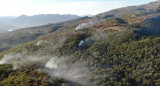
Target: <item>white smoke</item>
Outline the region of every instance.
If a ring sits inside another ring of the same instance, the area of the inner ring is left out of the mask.
[[[67,80],[74,81],[83,85],[89,86],[92,85],[89,80],[89,78],[91,74],[89,72],[88,68],[85,67],[82,63],[78,62],[71,64],[65,64],[66,58],[62,57],[58,58],[56,57],[52,57],[46,64],[45,66],[50,70],[46,71],[50,73],[49,74],[53,77],[59,77]]]
[[[67,63],[67,58],[63,57],[49,56],[45,56],[31,55],[27,55],[18,53],[16,54],[11,53],[7,55],[6,55],[0,60],[0,64],[12,64],[13,68],[13,70],[14,70],[21,67],[22,66],[27,66],[27,64],[33,63],[37,62],[42,65],[42,68],[41,68],[43,72],[47,73],[52,77],[57,77],[62,78],[66,80],[73,81],[83,85],[89,86],[93,84],[91,84],[89,79],[91,74],[89,72],[88,68],[87,68],[79,61],[80,62],[71,63]]]
[[[95,33],[91,38],[91,40],[96,41],[100,41],[108,39],[108,34],[104,32],[97,32],[99,33]]]
[[[79,47],[83,45],[85,41],[83,40],[81,40],[79,44],[78,43]]]
[[[10,32],[14,30],[11,29],[7,31],[9,31]]]
[[[86,23],[82,23],[77,26],[75,30],[79,30],[82,29],[93,26],[93,25],[97,23],[98,22],[94,21],[90,20],[90,21]]]
[[[42,44],[45,44],[49,41],[44,40],[40,40],[35,44],[38,46]]]
[[[4,64],[11,60],[12,60],[13,57],[9,57],[6,55],[0,60],[0,64]]]
[[[57,66],[59,62],[60,64],[60,59],[57,58],[59,57],[55,57],[53,58],[52,58],[47,62],[45,66],[48,68],[52,68],[57,69]]]
[[[93,41],[89,38],[85,38],[85,39],[80,41],[78,45],[80,47],[84,45],[92,42]]]
[[[88,24],[86,23],[81,23],[83,24],[79,24],[76,28],[76,30],[82,29],[86,27],[87,27]]]
[[[5,56],[0,60],[0,64],[12,64],[14,70],[17,69],[17,68],[25,65],[25,63],[32,63],[40,61],[41,62],[46,60],[44,59],[49,59],[47,57],[43,56],[30,55],[26,55],[18,53],[16,54],[11,53],[7,55],[3,55]]]

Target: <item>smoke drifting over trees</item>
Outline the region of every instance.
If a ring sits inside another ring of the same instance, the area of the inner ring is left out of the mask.
[[[19,54],[15,54],[9,53],[11,54],[6,55],[0,60],[0,64],[12,64],[13,68],[13,70],[15,70],[22,67],[27,66],[30,64],[34,64],[35,62],[41,64],[41,67],[39,71],[46,73],[50,73],[48,74],[52,77],[58,77],[69,81],[73,81],[83,85],[87,85],[88,86],[93,85],[90,82],[89,78],[86,78],[91,76],[91,74],[89,74],[89,72],[88,68],[84,66],[81,62],[76,62],[73,64],[66,64],[66,59],[65,57],[61,57],[53,56],[52,57],[44,56],[26,55],[22,54],[18,53]]]

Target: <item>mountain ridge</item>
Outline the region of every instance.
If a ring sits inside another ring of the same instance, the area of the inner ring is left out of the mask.
[[[31,27],[40,26],[50,23],[56,23],[65,21],[74,19],[79,18],[80,18],[80,16],[67,14],[66,15],[54,14],[40,14],[38,15],[29,16],[25,15],[21,15],[17,17],[0,17],[0,21],[5,24],[8,25],[8,27],[9,28],[1,28],[5,31],[7,31],[13,29],[13,30],[22,28]],[[9,26],[13,26],[14,27],[16,28],[10,28]]]

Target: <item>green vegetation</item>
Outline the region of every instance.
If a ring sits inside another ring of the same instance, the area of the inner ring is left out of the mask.
[[[159,14],[155,8],[151,10],[150,6],[144,6],[144,8],[138,7],[130,7],[126,10],[128,8],[118,9],[110,12],[110,14],[106,13],[102,16],[99,14],[97,19],[98,23],[94,24],[93,26],[89,27],[79,30],[75,30],[76,26],[89,20],[77,20],[76,22],[72,21],[64,24],[60,27],[56,25],[57,26],[46,27],[48,28],[44,30],[40,29],[47,35],[42,36],[32,35],[34,39],[29,42],[27,41],[10,49],[2,51],[0,54],[0,58],[2,58],[10,53],[22,53],[27,56],[31,55],[48,56],[53,56],[53,55],[67,59],[63,62],[68,65],[77,63],[82,62],[85,67],[87,67],[91,75],[87,77],[91,83],[97,86],[160,86],[160,28],[159,24],[160,19]],[[43,67],[41,63],[30,64],[28,63],[27,65],[20,67],[16,70],[12,70],[12,65],[0,65],[0,81],[0,85],[20,85],[29,86],[40,85],[44,86],[53,85],[59,86],[76,85],[82,84],[71,81],[64,80],[59,77],[50,77],[49,74],[39,71]],[[110,15],[121,11],[124,13],[118,18]],[[131,8],[135,11],[130,12]],[[143,11],[145,13],[139,13]],[[111,16],[113,18],[107,18]],[[22,41],[19,38],[18,41]],[[31,37],[27,35],[27,37]]]
[[[158,12],[160,12],[160,5],[157,9]]]
[[[37,42],[31,42],[14,48],[10,50],[4,52],[22,52],[27,51],[25,55],[32,54],[30,55],[39,53],[43,55],[52,55],[53,53],[58,56],[64,56],[68,59],[68,63],[73,63],[80,60],[84,62],[86,66],[88,66],[91,73],[94,75],[91,80],[96,86],[100,86],[100,85],[104,86],[108,85],[121,86],[139,85],[140,86],[160,85],[159,80],[160,80],[159,75],[160,77],[159,71],[160,73],[159,65],[160,67],[160,58],[159,60],[160,54],[157,52],[160,52],[160,37],[148,36],[141,36],[137,34],[136,34],[134,30],[129,30],[122,32],[114,31],[110,30],[102,33],[97,33],[97,37],[101,37],[97,39],[92,39],[93,35],[85,33],[81,34],[78,34],[68,35],[66,40],[62,43],[52,46],[48,44],[44,44],[37,46],[34,44]],[[92,41],[87,46],[79,48],[78,45],[80,41],[84,39],[85,38],[90,38]],[[11,77],[10,75],[6,80],[7,82],[11,82],[12,80],[8,81]],[[104,35],[106,34],[108,35],[104,37],[101,35]],[[21,73],[25,75],[25,72],[19,72]],[[5,81],[0,82],[5,84]],[[33,83],[30,84],[37,84],[37,82]],[[42,76],[36,75],[40,78]],[[14,80],[12,83],[16,84]],[[17,77],[13,76],[12,77],[16,78]],[[26,79],[27,75],[26,76],[24,79]],[[29,79],[31,77],[29,76],[28,76]],[[33,71],[32,69],[31,72]],[[18,79],[13,79],[16,80]]]
[[[0,86],[66,86],[70,85],[74,84],[73,82],[72,84],[68,81],[65,81],[65,80],[54,77],[54,79],[52,76],[52,78],[48,76],[49,75],[42,72],[38,72],[37,69],[38,67],[39,69],[39,65],[35,64],[30,64],[32,65],[28,65],[28,67],[22,67],[22,68],[17,70],[13,70],[11,65],[0,65],[0,77],[1,75],[0,79],[1,83],[0,81]],[[78,84],[76,85],[78,86]]]

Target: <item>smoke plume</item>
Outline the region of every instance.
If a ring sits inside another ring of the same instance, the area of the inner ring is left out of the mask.
[[[35,62],[41,62],[42,63],[46,61],[49,57],[45,56],[40,56],[36,55],[38,56],[34,55],[26,55],[18,53],[16,54],[11,53],[7,55],[3,55],[5,56],[0,60],[0,64],[12,64],[14,70],[22,66],[27,66],[27,64],[30,64],[31,62],[31,64]]]
[[[91,20],[86,23],[82,23],[77,26],[75,30],[79,30],[82,29],[93,26],[93,25],[97,23],[96,21],[92,20]]]
[[[91,84],[89,79],[91,75],[87,67],[84,66],[82,62],[68,63],[67,60],[68,62],[67,58],[63,57],[51,56],[46,56],[30,55],[26,55],[18,53],[16,54],[11,53],[7,55],[6,55],[0,60],[0,64],[12,64],[13,68],[13,70],[15,70],[21,67],[22,66],[27,66],[27,64],[31,64],[37,62],[42,65],[43,65],[41,69],[42,69],[43,72],[47,73],[52,77],[57,77],[62,78],[66,80],[72,81],[78,83],[82,85],[89,86],[93,84]]]
[[[49,69],[47,71],[50,75],[50,76],[54,77],[58,77],[68,80],[76,82],[81,84],[84,85],[88,86],[92,85],[90,81],[89,82],[89,78],[91,75],[89,72],[88,68],[84,66],[81,62],[77,62],[70,64],[66,64],[66,60],[68,60],[64,57],[59,57],[59,58],[55,56],[56,57],[52,57],[46,64],[45,67]]]

